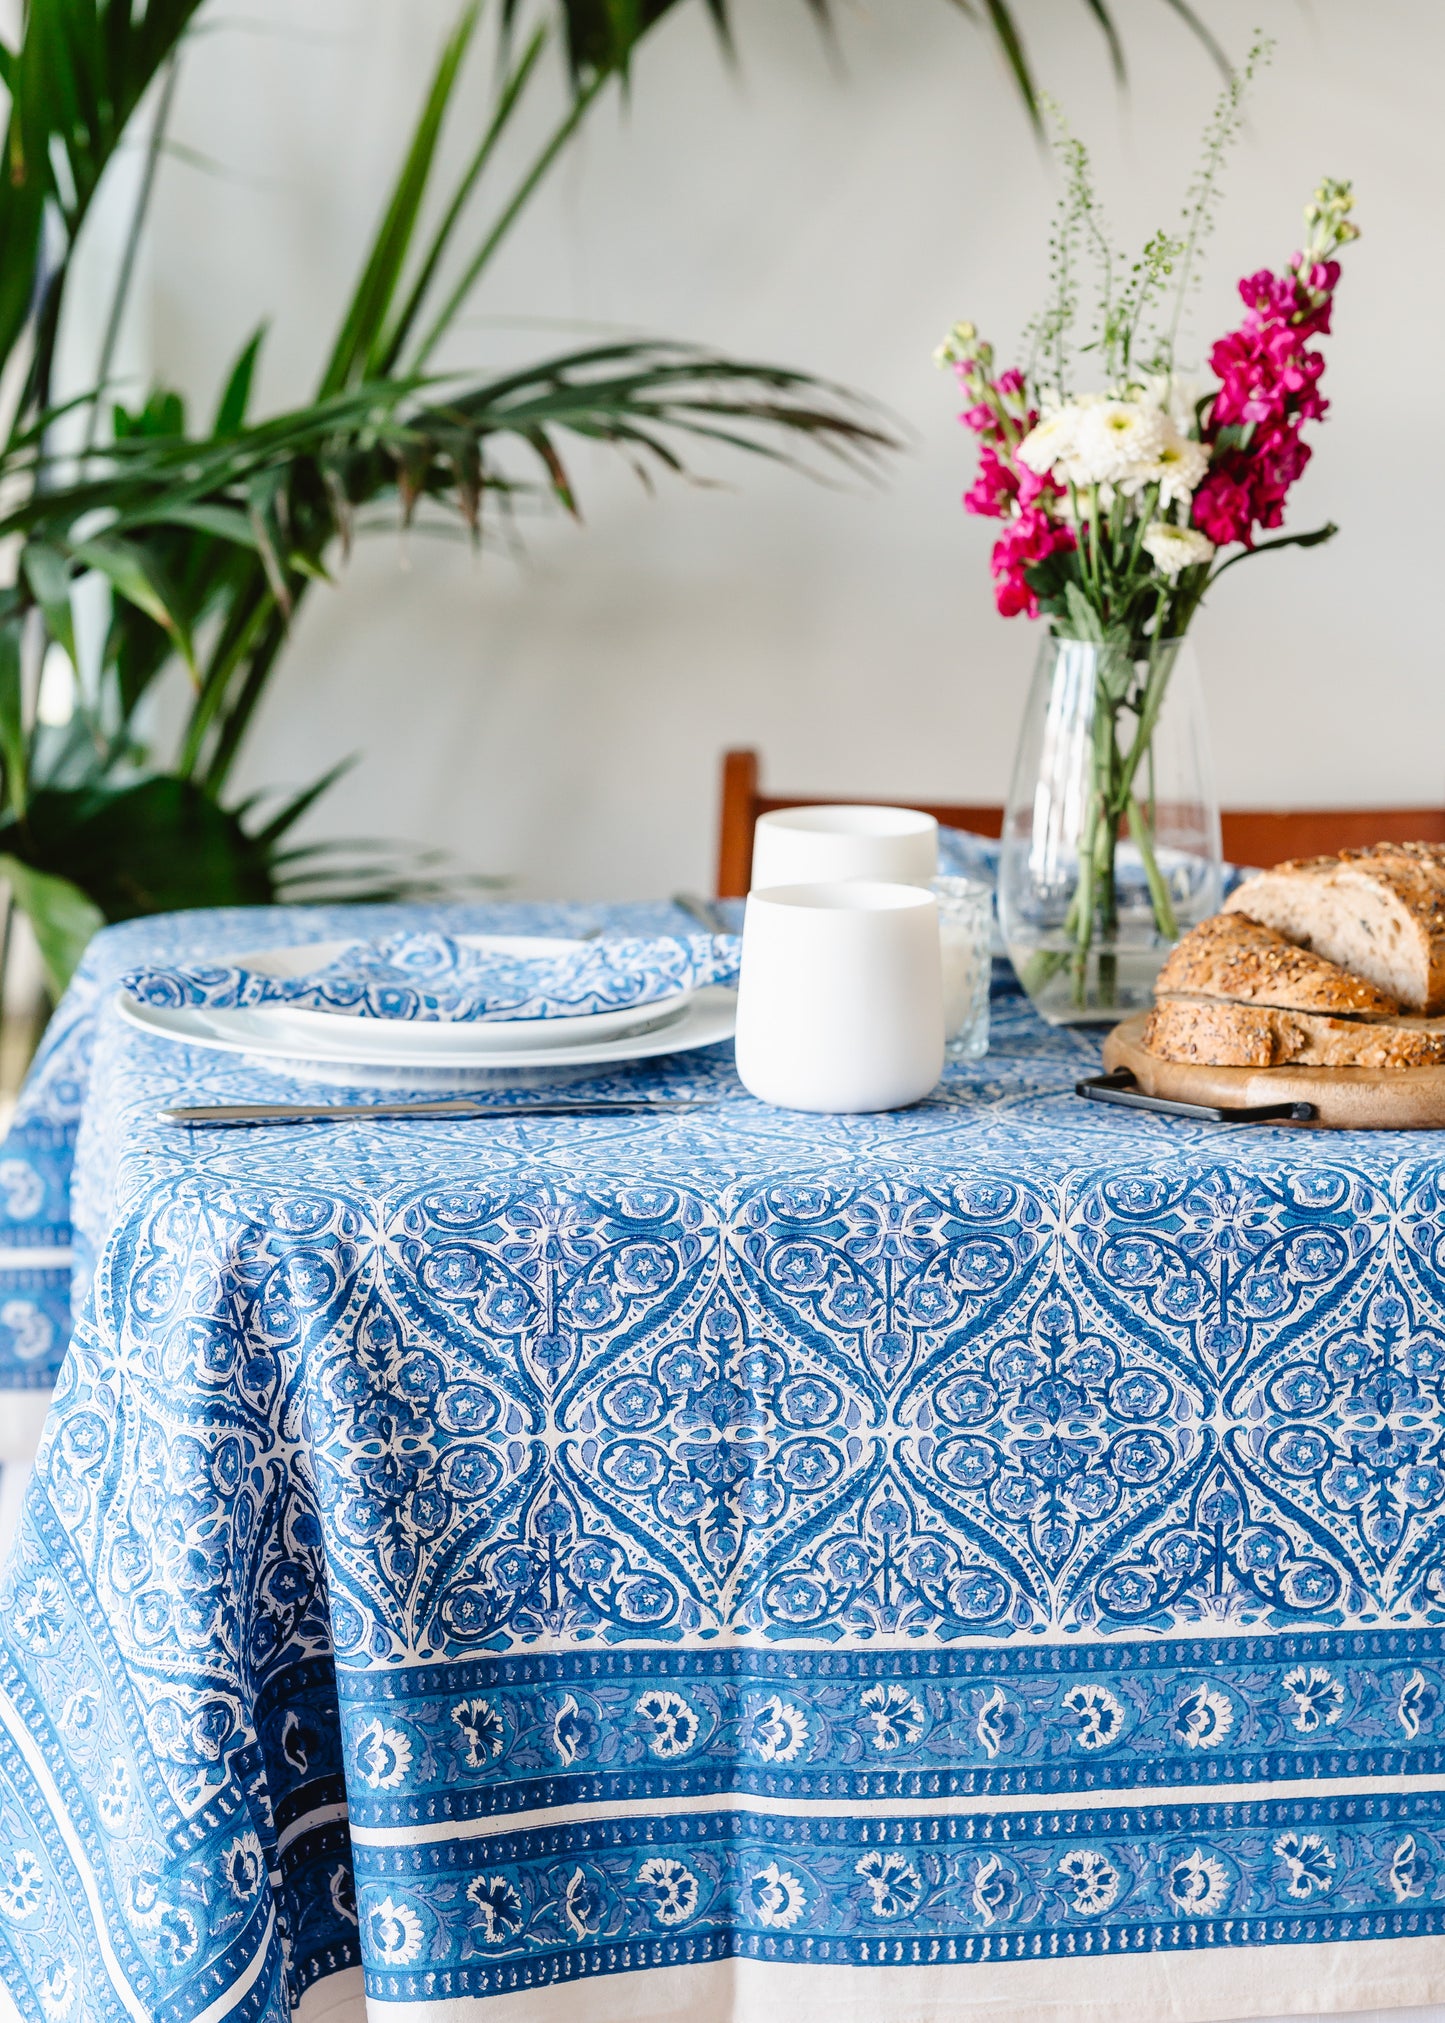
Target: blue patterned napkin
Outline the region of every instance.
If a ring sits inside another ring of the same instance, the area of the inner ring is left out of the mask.
[[[735,985],[741,939],[733,935],[696,935],[597,940],[550,955],[526,955],[466,945],[441,932],[410,932],[376,944],[356,943],[323,970],[283,979],[240,965],[169,966],[134,969],[122,979],[124,990],[142,1003],[167,1008],[235,1009],[270,1005],[321,1009],[381,1019],[465,1022],[561,1018],[647,1005],[703,985]]]

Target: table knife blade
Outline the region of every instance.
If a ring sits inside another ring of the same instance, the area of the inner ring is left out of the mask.
[[[333,1122],[350,1120],[431,1117],[452,1121],[496,1118],[504,1121],[540,1117],[677,1114],[703,1106],[709,1099],[659,1097],[631,1099],[580,1099],[506,1104],[463,1098],[407,1100],[343,1104],[303,1104],[291,1103],[172,1105],[158,1113],[165,1122],[199,1126]]]

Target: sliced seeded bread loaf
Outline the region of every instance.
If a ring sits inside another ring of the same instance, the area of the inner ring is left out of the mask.
[[[1363,978],[1411,1009],[1431,1014],[1445,1009],[1445,846],[1421,844],[1380,844],[1370,849],[1346,851],[1337,856],[1287,862],[1245,881],[1226,902],[1226,911],[1238,911]]]
[[[1267,1067],[1288,1065],[1398,1070],[1445,1064],[1445,1024],[1434,1026],[1380,1020],[1360,1021],[1272,1007],[1165,995],[1150,1014],[1140,1044],[1161,1059],[1218,1066]]]
[[[1362,978],[1306,948],[1298,947],[1275,930],[1237,910],[1209,917],[1187,933],[1169,955],[1158,978],[1157,991],[1307,1011],[1360,1016],[1394,1015],[1400,1010],[1398,1001]]]

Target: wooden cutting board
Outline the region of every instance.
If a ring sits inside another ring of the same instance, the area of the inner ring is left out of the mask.
[[[1382,1129],[1445,1129],[1445,1065],[1388,1072],[1374,1069],[1290,1067],[1256,1068],[1224,1067],[1162,1061],[1139,1045],[1147,1017],[1141,1013],[1112,1029],[1103,1045],[1105,1070],[1128,1068],[1142,1090],[1151,1095],[1221,1107],[1239,1107],[1279,1102],[1306,1101],[1316,1106],[1315,1121],[1291,1128]]]

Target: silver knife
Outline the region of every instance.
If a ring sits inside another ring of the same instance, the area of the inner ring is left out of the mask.
[[[446,1120],[496,1118],[506,1121],[534,1117],[637,1115],[655,1112],[673,1115],[706,1105],[708,1098],[583,1099],[531,1102],[509,1106],[466,1098],[337,1104],[223,1104],[167,1107],[158,1114],[165,1122],[203,1126],[327,1122],[361,1118],[382,1119],[432,1116]]]

